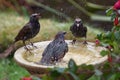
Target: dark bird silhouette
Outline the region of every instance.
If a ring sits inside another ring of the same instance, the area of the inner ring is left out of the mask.
[[[68,45],[65,41],[64,36],[66,33],[67,32],[58,32],[53,41],[49,43],[45,50],[44,51],[42,55],[42,59],[41,59],[40,63],[45,65],[50,64],[54,64],[54,63],[62,60],[62,59],[68,51]]]
[[[70,30],[75,38],[74,40],[73,38],[72,44],[75,44],[76,40],[76,38],[83,37],[85,37],[84,45],[85,44],[87,44],[86,38],[87,36],[86,37],[87,32],[87,27],[84,27],[82,22],[80,18],[76,18],[73,25],[70,27]]]
[[[30,20],[29,21],[19,32],[15,38],[14,43],[13,41],[13,45],[12,43],[8,48],[8,50],[7,48],[3,54],[2,55],[1,53],[0,56],[1,58],[2,56],[3,55],[3,57],[7,57],[13,50],[14,48],[14,44],[18,41],[22,40],[24,45],[27,50],[29,50],[26,46],[25,41],[28,40],[30,41],[31,38],[35,37],[38,33],[40,29],[40,25],[39,20],[40,14],[34,13],[36,14],[33,14],[30,16]],[[34,45],[32,44],[34,43],[30,42],[32,46]]]
[[[24,45],[25,45],[25,48],[28,49],[26,46],[25,41],[28,40],[30,41],[31,38],[35,37],[38,33],[40,29],[40,25],[39,20],[40,14],[34,13],[36,14],[32,14],[30,17],[30,19],[28,23],[23,27],[15,38],[15,41],[13,42],[16,42],[20,40],[22,40]],[[34,43],[30,42],[32,46],[34,45],[32,44]]]

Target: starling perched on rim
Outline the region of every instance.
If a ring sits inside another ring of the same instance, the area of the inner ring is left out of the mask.
[[[84,45],[85,44],[87,44],[86,38],[87,36],[87,27],[84,27],[81,19],[80,18],[76,18],[73,25],[70,27],[70,30],[75,38],[84,37],[85,37]],[[73,39],[72,44],[75,44],[76,40],[77,39]]]
[[[42,55],[42,58],[40,62],[41,64],[45,64],[45,65],[49,64],[53,64],[58,61],[61,61],[62,59],[68,51],[68,45],[65,41],[64,36],[66,33],[67,32],[58,32],[53,41],[49,43],[45,50],[44,51]]]
[[[30,17],[30,20],[29,21],[19,32],[15,38],[14,42],[2,53],[0,54],[0,58],[2,58],[6,57],[12,52],[14,48],[14,44],[18,41],[22,40],[24,45],[25,45],[25,49],[29,50],[26,45],[25,42],[25,41],[29,40],[29,42],[31,38],[35,37],[39,32],[40,30],[40,22],[39,24],[40,13],[34,13],[36,14],[32,14]],[[30,42],[31,44],[33,47],[33,44],[34,43]]]
[[[31,38],[35,37],[38,33],[40,29],[40,23],[39,22],[40,14],[34,13],[36,14],[32,14],[30,17],[30,19],[28,23],[23,27],[15,38],[15,41],[13,42],[16,42],[20,40],[22,40],[24,45],[25,45],[25,48],[28,49],[26,46],[25,41],[28,40],[30,41]],[[34,45],[32,44],[34,43],[30,42],[32,46]]]

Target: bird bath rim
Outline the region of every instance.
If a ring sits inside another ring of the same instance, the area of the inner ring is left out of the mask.
[[[40,68],[53,68],[58,66],[47,66],[35,64],[34,62],[30,62],[24,59],[22,55],[25,50],[24,47],[19,48],[15,53],[14,56],[15,61],[20,65],[20,66],[25,67]],[[107,60],[107,56],[103,57],[102,56],[100,60],[97,60],[92,63],[89,63],[93,65],[99,64]],[[52,41],[43,41],[41,42],[34,43],[34,45],[42,47],[42,45],[43,47],[45,43],[48,43]],[[71,41],[72,40],[66,40],[66,41],[68,44],[69,45]],[[88,44],[94,45],[96,44],[92,42],[88,42]],[[98,46],[102,49],[104,49],[104,47],[102,47]],[[62,68],[66,68],[68,67],[64,67]],[[100,51],[99,50],[99,52],[100,52]],[[67,53],[66,52],[66,54],[67,54]]]

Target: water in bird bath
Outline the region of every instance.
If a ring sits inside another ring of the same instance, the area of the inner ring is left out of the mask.
[[[54,65],[52,66],[61,67],[67,67],[68,63],[68,62],[71,58],[75,61],[77,65],[80,65],[84,63],[87,64],[94,64],[102,62],[106,60],[107,58],[108,57],[103,57],[99,54],[101,50],[105,49],[102,47],[96,47],[94,43],[89,42],[87,43],[89,44],[85,45],[81,42],[76,42],[75,46],[74,44],[73,46],[70,42],[72,41],[67,40],[68,45],[69,49],[69,50],[66,54],[62,61],[58,62]],[[45,48],[49,43],[51,41],[47,41],[43,42],[40,42],[40,44],[38,43],[34,44],[38,47],[37,48],[30,51],[35,54],[30,55],[29,51],[26,52],[25,50],[22,54],[22,55],[25,60],[29,62],[39,62],[42,56],[42,53]]]

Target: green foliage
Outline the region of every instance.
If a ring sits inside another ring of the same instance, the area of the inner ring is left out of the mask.
[[[73,80],[79,80],[79,77],[75,74],[78,69],[77,65],[76,64],[73,59],[70,59],[69,63],[68,64],[68,70],[70,71],[68,71],[70,75],[75,79]]]
[[[75,73],[76,72],[78,68],[76,64],[73,59],[70,59],[69,64],[68,62],[68,67],[69,71]]]
[[[100,70],[96,69],[94,71],[96,76],[101,76],[103,74]]]
[[[33,75],[32,80],[42,80],[40,78],[34,76]]]
[[[106,10],[106,14],[107,16],[111,16],[112,12],[113,14],[113,9],[112,8],[108,8],[110,9]]]
[[[94,75],[87,80],[101,80],[101,77],[96,75]]]
[[[103,50],[99,53],[103,56],[104,56],[108,54],[109,52],[110,51]]]
[[[111,16],[111,20],[113,21],[116,16],[116,12],[114,11],[112,7],[110,8],[107,10],[106,9],[106,14],[107,16]]]
[[[118,31],[117,31],[114,33],[115,39],[117,42],[120,42],[120,30]]]
[[[10,80],[18,80],[24,76],[26,75],[30,75],[26,70],[17,65],[14,61],[15,60],[8,58],[10,59],[0,59],[0,80],[7,80],[5,79]]]

